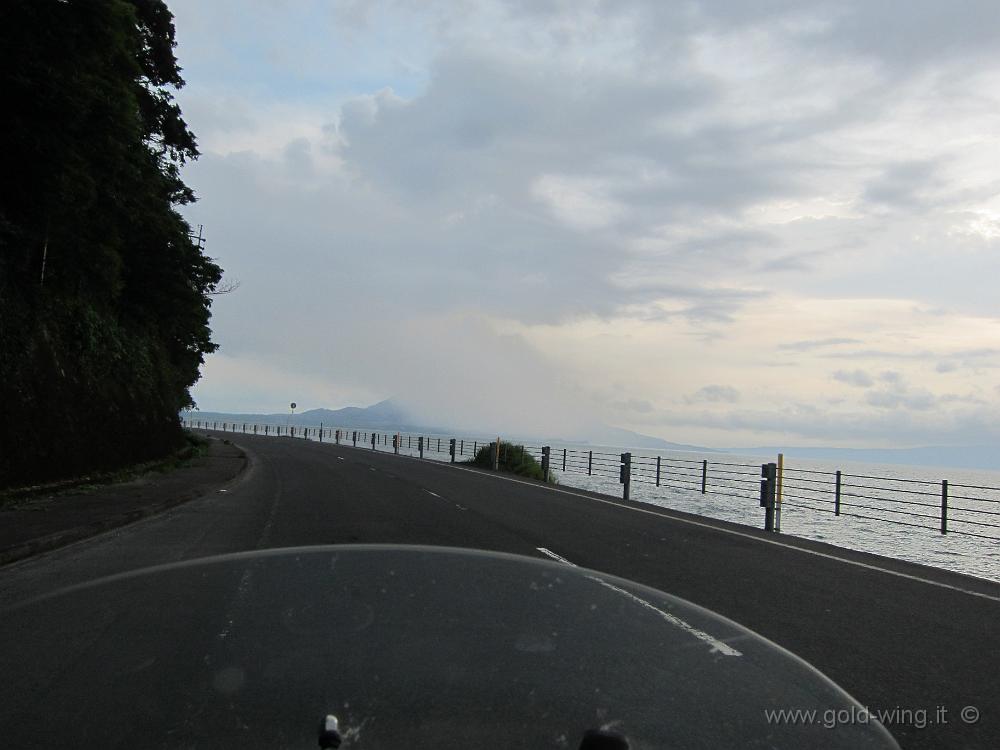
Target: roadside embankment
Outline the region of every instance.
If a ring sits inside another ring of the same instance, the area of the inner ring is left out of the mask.
[[[211,439],[202,454],[166,471],[150,470],[128,481],[95,486],[89,485],[46,491],[33,490],[8,496],[0,512],[0,565],[64,546],[99,533],[134,522],[220,489],[237,477],[247,465],[246,454],[227,440]]]

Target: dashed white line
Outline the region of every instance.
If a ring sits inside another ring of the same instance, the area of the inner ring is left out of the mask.
[[[432,491],[428,490],[425,489],[424,491],[431,495],[435,497],[440,498],[441,496],[436,493]]]
[[[742,656],[742,652],[737,650],[706,632],[694,627],[684,620],[657,607],[648,601],[637,596],[596,576],[587,574],[586,578],[593,581],[606,588],[622,595],[639,605],[655,613],[669,623],[689,633],[696,638],[708,644],[713,652],[728,656]],[[555,560],[573,567],[577,567],[574,563],[544,547],[536,547],[538,551]]]

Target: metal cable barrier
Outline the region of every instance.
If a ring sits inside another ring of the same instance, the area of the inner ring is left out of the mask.
[[[622,485],[624,499],[629,500],[629,488],[634,482],[655,497],[658,489],[724,498],[733,503],[759,504],[765,511],[765,530],[779,531],[782,508],[859,519],[869,525],[884,524],[1000,542],[1000,486],[806,469],[770,463],[765,464],[649,454],[615,453],[572,446],[544,446],[480,435],[470,437],[396,431],[283,424],[258,424],[184,419],[184,427],[266,436],[304,439],[447,462],[469,462],[478,457],[494,468],[536,463],[545,481],[572,474],[617,482]],[[599,491],[606,491],[610,485],[602,484]]]

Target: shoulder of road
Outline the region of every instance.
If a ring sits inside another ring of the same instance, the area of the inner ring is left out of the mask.
[[[11,499],[0,511],[0,566],[61,547],[160,513],[178,505],[214,492],[225,492],[228,484],[236,480],[247,465],[246,453],[227,439],[211,439],[204,454],[168,471],[149,471],[129,481],[43,492],[36,491]]]

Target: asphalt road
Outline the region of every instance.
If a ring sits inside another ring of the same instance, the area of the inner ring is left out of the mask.
[[[427,461],[298,440],[239,435],[233,438],[252,457],[250,468],[222,491],[117,531],[0,569],[0,608],[65,586],[143,567],[231,552],[317,544],[389,543],[458,546],[544,557],[540,547],[573,563],[652,586],[718,612],[776,642],[813,664],[873,711],[890,712],[886,724],[903,747],[1000,747],[1000,585],[908,564],[637,505],[625,507],[608,499]],[[107,627],[125,627],[150,592],[140,592],[99,613],[81,613],[50,627],[67,629],[68,644],[81,630],[106,632]],[[199,615],[228,605],[226,597],[210,596],[196,603]],[[966,706],[977,707],[979,720],[966,724],[959,715]],[[59,683],[59,669],[40,673],[39,683]],[[99,618],[88,630],[75,620]]]

